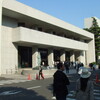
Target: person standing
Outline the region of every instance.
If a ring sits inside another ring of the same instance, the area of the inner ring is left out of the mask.
[[[66,71],[66,73],[69,73],[69,67],[70,65],[68,61],[65,61],[64,64]]]
[[[53,90],[55,94],[56,98],[56,100],[66,100],[66,97],[68,93],[67,85],[71,84],[70,83],[68,78],[67,75],[66,76],[63,72],[65,68],[63,63],[61,62],[60,61],[57,65],[58,70],[54,73],[53,78],[54,76],[53,85]]]
[[[76,69],[77,71],[77,74],[81,65],[81,62],[78,62],[78,65]]]
[[[78,74],[80,75],[81,74],[83,69],[85,68],[83,63],[82,62],[79,68]]]
[[[90,80],[91,72],[87,71],[89,70],[85,68],[81,71],[83,72],[80,74],[80,79],[77,80],[76,85],[76,92],[77,90],[76,96],[76,100],[94,100],[93,92],[94,86],[93,87],[93,82],[94,81]]]

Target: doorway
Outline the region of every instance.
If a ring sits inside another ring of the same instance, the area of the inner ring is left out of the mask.
[[[70,52],[68,51],[66,51],[66,56],[65,60],[70,62]]]
[[[18,46],[18,66],[21,68],[32,68],[32,47],[30,47]]]
[[[41,60],[41,64],[42,66],[44,62],[44,66],[48,66],[48,50],[46,49],[40,48],[39,47],[38,52],[40,52]]]
[[[54,60],[55,62],[60,61],[60,51],[58,50],[54,50]]]

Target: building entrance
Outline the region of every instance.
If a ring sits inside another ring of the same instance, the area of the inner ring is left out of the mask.
[[[32,68],[32,48],[30,47],[18,46],[18,66],[22,68]]]
[[[66,51],[66,56],[65,60],[70,62],[70,52],[68,51]]]
[[[55,62],[60,61],[60,51],[58,50],[54,50],[54,60]]]
[[[40,48],[39,47],[38,52],[40,52],[41,60],[41,65],[47,66],[48,64],[48,51],[49,50]]]

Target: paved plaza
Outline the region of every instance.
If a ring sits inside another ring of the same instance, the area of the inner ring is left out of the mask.
[[[26,100],[30,99],[28,100],[52,100],[52,80],[53,78],[48,77],[44,80],[27,80],[27,77],[26,80],[24,75],[22,80],[22,78],[20,74],[18,78],[18,75],[16,75],[12,77],[9,74],[8,77],[4,76],[6,77],[1,77],[0,84],[0,100]],[[79,77],[79,76],[76,72],[76,71],[72,69],[69,74],[67,74],[69,79],[71,83],[68,87],[69,89],[69,93],[67,97],[67,100],[75,100],[75,98],[73,96],[73,92],[75,91],[75,87],[76,81]],[[94,94],[95,100],[100,100],[100,87],[95,84],[94,90]],[[92,71],[92,77],[95,83],[95,78],[96,74],[100,72],[100,70],[96,70],[98,71]],[[15,80],[14,78],[15,76]]]

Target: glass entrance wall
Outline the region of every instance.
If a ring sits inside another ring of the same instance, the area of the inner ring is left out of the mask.
[[[65,60],[70,62],[70,52],[68,51],[66,51],[66,55]]]
[[[32,48],[30,47],[18,46],[18,67],[23,68],[32,68]]]
[[[46,49],[40,48],[39,47],[38,52],[40,52],[41,60],[41,65],[47,66],[48,64],[48,50]]]
[[[18,66],[21,68],[32,68],[32,47],[18,46]],[[40,65],[48,66],[48,59],[49,61],[48,56],[48,49],[41,48],[37,48],[37,51],[40,55],[40,61],[41,61]],[[58,50],[53,49],[55,50],[51,49],[53,50],[54,64],[57,62],[57,64],[60,60],[61,62],[61,52],[62,51]],[[70,51],[66,51],[65,54],[65,60],[70,61]],[[37,59],[37,55],[33,61],[34,64],[34,60]],[[36,63],[38,63],[37,61]]]
[[[54,60],[55,62],[60,61],[60,51],[58,50],[54,50]]]

